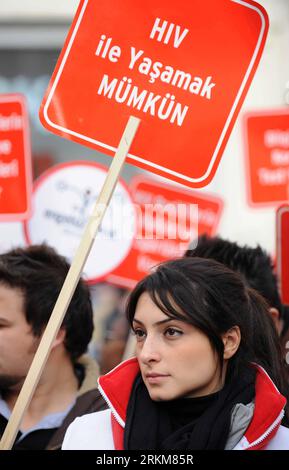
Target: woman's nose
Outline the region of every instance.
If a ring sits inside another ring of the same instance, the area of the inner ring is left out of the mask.
[[[157,340],[152,338],[147,337],[143,343],[141,351],[139,355],[139,359],[144,363],[148,363],[152,361],[159,361],[160,359],[160,349]]]

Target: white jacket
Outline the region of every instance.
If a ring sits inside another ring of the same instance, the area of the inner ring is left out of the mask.
[[[69,427],[64,439],[62,449],[67,450],[122,450],[126,413],[126,409],[129,399],[132,384],[139,370],[137,360],[134,358],[124,362],[107,374],[99,378],[99,390],[110,408],[106,410],[89,414],[76,419]],[[260,366],[256,366],[257,372],[255,389],[256,393],[253,410],[244,433],[233,448],[235,450],[289,450],[289,430],[280,424],[284,415],[284,407],[287,401],[280,393],[266,372]]]

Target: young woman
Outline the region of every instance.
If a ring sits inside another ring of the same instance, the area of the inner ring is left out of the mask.
[[[108,405],[108,409],[79,418],[68,428],[62,449],[158,449],[162,450],[231,449],[289,449],[289,429],[281,425],[287,400],[281,393],[283,385],[277,335],[268,314],[268,306],[258,294],[246,286],[238,275],[215,261],[197,258],[184,258],[162,264],[135,287],[130,296],[127,308],[127,314],[136,338],[136,357],[121,364],[109,373],[99,379],[99,390]]]

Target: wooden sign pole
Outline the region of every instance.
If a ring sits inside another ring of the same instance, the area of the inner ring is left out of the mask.
[[[115,188],[120,173],[140,122],[140,119],[131,116],[129,119],[101,191],[85,229],[83,236],[59,295],[49,321],[45,330],[29,371],[14,407],[10,418],[3,435],[0,444],[0,450],[10,450],[12,447],[25,412],[32,398],[51,350],[52,345],[61,326],[62,322],[75,290],[103,218]]]

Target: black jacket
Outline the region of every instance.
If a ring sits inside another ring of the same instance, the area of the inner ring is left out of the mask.
[[[99,374],[98,367],[94,361],[87,356],[83,356],[78,363],[78,370],[82,370],[81,385],[77,395],[75,404],[68,414],[59,428],[40,429],[31,432],[20,441],[21,433],[19,430],[13,446],[13,450],[60,450],[66,430],[70,423],[76,418],[85,414],[103,410],[107,408],[106,403],[100,394],[97,388],[97,379]],[[0,415],[0,435],[2,435],[7,424],[7,419]]]

